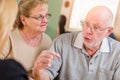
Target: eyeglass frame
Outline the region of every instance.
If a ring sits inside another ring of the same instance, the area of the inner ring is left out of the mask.
[[[45,16],[41,14],[38,15],[40,16],[26,16],[29,18],[36,19],[34,20],[41,21],[45,18],[47,19],[52,16],[50,13],[47,13]]]
[[[95,28],[94,25],[92,28],[89,24],[88,26],[85,22],[87,22],[82,20],[80,22],[82,26],[82,27],[87,29],[90,28],[90,30],[94,33],[98,33],[98,32],[106,30],[107,28],[111,28],[109,27],[107,27],[102,29],[100,26]],[[96,30],[95,31],[95,29],[96,29]]]

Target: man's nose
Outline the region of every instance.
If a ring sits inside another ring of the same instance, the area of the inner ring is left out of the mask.
[[[88,34],[93,34],[93,30],[92,27],[88,27],[86,31]]]

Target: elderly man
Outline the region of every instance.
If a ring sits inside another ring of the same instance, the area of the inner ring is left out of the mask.
[[[69,33],[61,35],[54,40],[52,45],[50,49],[51,51],[46,50],[46,51],[41,52],[36,61],[34,67],[34,75],[40,79],[41,80],[54,80],[52,79],[59,80],[120,80],[120,43],[116,41],[109,37],[108,38],[109,35],[113,30],[112,26],[113,16],[112,12],[106,7],[104,6],[96,6],[89,11],[84,21],[81,21],[83,26],[83,28],[82,32]]]

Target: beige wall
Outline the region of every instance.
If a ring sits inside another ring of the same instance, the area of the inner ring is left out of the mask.
[[[118,10],[116,16],[114,27],[114,31],[113,31],[117,40],[120,41],[120,2],[119,0]]]

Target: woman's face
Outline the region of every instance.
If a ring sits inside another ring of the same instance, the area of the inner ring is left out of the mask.
[[[30,30],[34,32],[45,32],[47,27],[48,21],[48,17],[49,19],[50,14],[48,14],[48,9],[47,5],[39,5],[37,6],[30,11],[30,15],[27,17],[25,17],[23,25],[25,30],[25,28],[28,29],[30,32]]]

